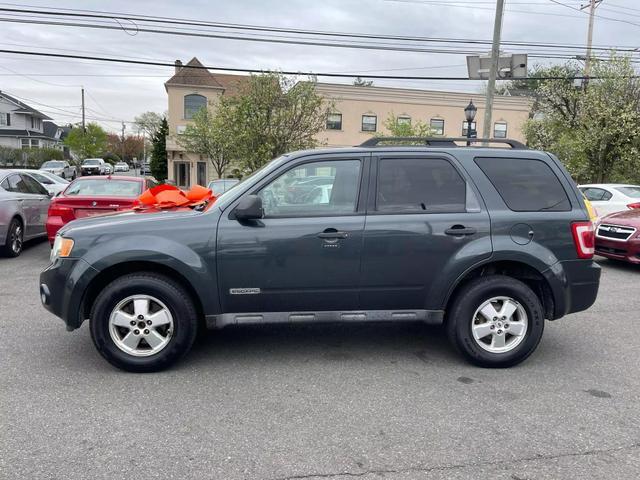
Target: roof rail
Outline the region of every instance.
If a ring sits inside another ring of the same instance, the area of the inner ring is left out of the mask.
[[[468,142],[472,144],[483,143],[501,143],[509,145],[513,149],[527,149],[526,145],[516,140],[504,139],[467,138],[465,137],[401,137],[394,136],[390,137],[374,137],[367,140],[358,146],[363,147],[376,147],[379,143],[395,142],[399,143],[406,142],[413,142],[422,144],[433,147],[459,147],[455,142]]]

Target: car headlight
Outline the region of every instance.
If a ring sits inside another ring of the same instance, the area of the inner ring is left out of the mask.
[[[63,237],[60,235],[56,235],[50,256],[50,260],[52,263],[58,258],[65,258],[70,256],[72,250],[74,245],[74,241],[69,238]]]

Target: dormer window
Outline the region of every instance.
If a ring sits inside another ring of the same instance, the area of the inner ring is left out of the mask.
[[[193,119],[196,113],[201,109],[207,107],[207,101],[206,97],[198,94],[190,94],[184,96],[184,119],[189,120]]]

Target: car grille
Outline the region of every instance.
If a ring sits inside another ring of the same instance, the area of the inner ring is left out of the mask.
[[[636,229],[632,227],[611,225],[609,224],[601,224],[597,230],[597,236],[603,238],[613,240],[625,241],[629,239],[636,231]]]

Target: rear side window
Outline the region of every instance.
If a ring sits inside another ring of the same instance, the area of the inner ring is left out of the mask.
[[[543,161],[531,159],[503,158],[485,158],[475,158],[476,163],[489,179],[503,199],[508,208],[514,211],[523,212],[548,211],[571,211],[571,204],[561,183],[549,166]]]
[[[395,158],[393,159],[381,159],[379,163],[378,184],[376,203],[376,210],[383,212],[410,212],[441,213],[464,212],[466,203],[466,183],[455,168],[447,160],[428,158]]]
[[[582,191],[586,198],[590,201],[608,201],[612,196],[612,194],[606,190],[598,188],[587,188],[582,190]]]

